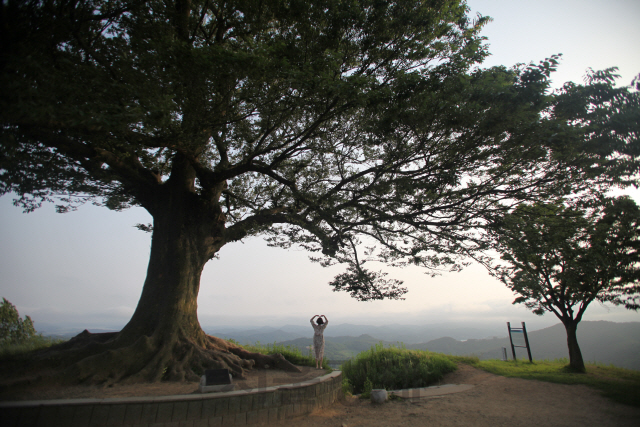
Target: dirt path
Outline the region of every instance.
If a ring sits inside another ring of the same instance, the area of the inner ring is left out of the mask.
[[[381,405],[373,405],[368,401],[350,398],[327,409],[314,412],[309,416],[273,425],[277,426],[316,427],[344,427],[367,426],[385,427],[398,426],[427,426],[431,427],[450,426],[510,427],[525,426],[537,427],[544,426],[584,426],[620,427],[640,425],[640,409],[615,403],[599,395],[597,391],[581,385],[565,385],[501,377],[462,364],[459,370],[447,376],[442,383],[473,384],[473,388],[464,392],[437,397],[391,401]]]

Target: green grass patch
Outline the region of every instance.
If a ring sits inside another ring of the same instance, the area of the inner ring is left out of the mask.
[[[546,360],[536,360],[532,363],[525,361],[504,361],[492,359],[494,360],[470,360],[468,364],[478,368],[501,376],[536,380],[562,384],[581,384],[600,390],[604,396],[617,402],[633,406],[640,407],[640,371],[632,370],[599,364],[586,364],[587,373],[573,373],[568,368],[568,359]]]
[[[417,350],[408,350],[403,346],[399,347],[391,346],[385,349],[383,344],[379,344],[357,355],[355,359],[345,362],[341,367],[343,375],[343,389],[344,393],[362,394],[365,398],[372,389],[382,389],[393,390],[424,387],[437,383],[444,375],[456,369],[456,363],[444,355],[427,351]]]
[[[286,360],[295,365],[302,366],[308,366],[315,367],[316,363],[315,358],[309,355],[304,355],[296,346],[285,346],[277,343],[264,345],[259,342],[253,345],[242,345],[242,347],[248,351],[254,352],[267,355],[278,354],[282,354]],[[329,361],[325,356],[322,366],[326,373],[333,372],[329,365]],[[235,344],[239,345],[236,341]]]
[[[65,341],[64,339],[60,339],[41,336],[43,335],[37,335],[20,342],[11,344],[9,343],[4,343],[0,344],[0,360],[18,359],[28,353],[47,348],[51,346]]]
[[[446,355],[447,359],[448,358],[456,363],[461,363],[473,366],[476,366],[480,359],[476,356],[464,356]]]

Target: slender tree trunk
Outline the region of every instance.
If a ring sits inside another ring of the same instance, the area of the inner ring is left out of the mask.
[[[577,337],[577,322],[573,321],[563,321],[567,334],[567,341],[569,353],[570,366],[571,370],[578,372],[586,372],[586,370],[580,348],[578,344]]]

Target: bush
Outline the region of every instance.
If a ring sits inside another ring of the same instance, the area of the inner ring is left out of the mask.
[[[0,345],[7,345],[18,344],[22,342],[27,341],[37,336],[32,320],[29,316],[25,316],[25,319],[20,318],[17,308],[4,297],[3,300],[0,304]]]
[[[36,332],[32,319],[28,316],[23,319],[19,317],[19,313],[14,305],[4,298],[0,305],[0,361],[5,362],[21,359],[27,354],[63,342],[63,339],[57,338],[44,337],[40,334]]]
[[[347,383],[355,394],[365,393],[373,389],[383,388],[389,390],[425,387],[438,382],[445,374],[453,371],[457,368],[456,364],[444,355],[420,350],[408,350],[403,347],[399,348],[392,346],[385,348],[381,343],[370,349],[359,354],[354,360],[348,361],[342,365],[343,376],[347,379]]]

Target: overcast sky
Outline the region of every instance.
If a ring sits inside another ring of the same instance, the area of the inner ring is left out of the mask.
[[[522,307],[510,305],[514,297],[506,287],[491,277],[478,265],[462,271],[431,278],[418,269],[390,270],[392,276],[404,280],[409,292],[404,301],[358,302],[343,293],[333,293],[327,284],[340,269],[335,267],[326,269],[310,262],[303,251],[268,248],[259,237],[242,243],[226,245],[220,252],[220,259],[209,261],[202,276],[198,312],[202,326],[236,325],[279,326],[286,324],[306,325],[312,314],[324,314],[335,323],[384,324],[412,324],[462,322],[470,324],[515,322],[526,321],[530,330],[557,323],[553,315],[535,316]],[[47,205],[31,214],[23,214],[21,209],[12,206],[12,195],[0,197],[0,295],[15,304],[22,315],[31,315],[38,330],[51,330],[55,327],[91,328],[120,328],[128,321],[140,296],[148,262],[150,235],[134,228],[134,224],[153,222],[143,209],[133,209],[120,213],[88,205],[68,214],[56,214],[53,205]],[[472,10],[495,18],[485,29],[492,55],[483,65],[507,65],[542,61],[553,54],[562,53],[563,58],[553,80],[556,87],[569,80],[581,82],[587,68],[600,69],[617,65],[622,77],[618,83],[627,86],[640,71],[640,57],[637,44],[640,39],[640,3],[636,0],[474,0],[468,2]],[[640,313],[592,304],[583,320],[640,321]]]

